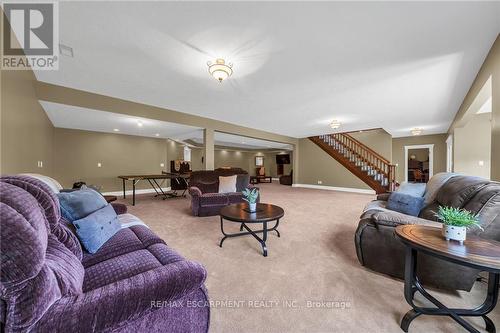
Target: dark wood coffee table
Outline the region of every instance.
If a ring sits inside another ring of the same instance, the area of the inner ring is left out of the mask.
[[[406,301],[414,308],[407,312],[401,322],[401,329],[407,333],[411,321],[422,314],[429,315],[449,316],[470,332],[479,333],[479,331],[461,317],[474,316],[481,316],[486,324],[486,330],[491,333],[496,331],[494,323],[486,315],[496,307],[499,292],[500,270],[500,242],[485,239],[469,234],[463,245],[453,241],[446,241],[442,235],[440,228],[417,225],[405,225],[396,227],[395,233],[403,242],[406,246],[405,279],[405,285],[404,292]],[[417,255],[419,251],[446,261],[488,272],[488,287],[487,296],[483,304],[473,310],[467,309],[448,308],[425,290],[420,283],[416,274],[417,260]],[[437,307],[417,307],[413,301],[414,295],[417,291]]]
[[[242,236],[247,235],[251,235],[259,241],[263,250],[263,256],[267,257],[267,248],[266,243],[267,237],[267,233],[271,231],[276,231],[278,238],[280,234],[277,228],[279,224],[279,220],[284,216],[284,210],[280,207],[270,204],[258,203],[256,212],[251,214],[248,210],[248,204],[244,203],[240,203],[238,204],[232,204],[222,208],[220,212],[221,230],[224,236],[221,240],[219,244],[221,248],[223,243],[226,238]],[[227,234],[224,230],[224,220],[240,223],[240,232],[244,229],[247,231],[231,234]],[[252,230],[246,224],[262,223],[264,229],[258,230]],[[276,221],[275,225],[271,228],[268,228],[268,222],[272,221]],[[262,233],[262,239],[257,235],[258,233]]]

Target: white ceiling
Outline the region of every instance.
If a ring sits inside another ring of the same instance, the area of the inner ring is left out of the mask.
[[[191,140],[199,144],[203,145],[204,141],[203,136],[203,129],[196,127],[139,117],[134,117],[121,114],[43,101],[39,101],[54,126],[60,128],[75,129],[120,134],[159,138],[169,138],[180,142]],[[215,145],[245,149],[268,149],[291,150],[293,149],[292,145],[218,132],[214,132]],[[138,126],[139,122],[143,126]]]
[[[60,2],[60,42],[74,48],[74,58],[62,57],[59,71],[40,71],[35,74],[39,80],[193,114],[296,137],[302,137],[330,132],[328,125],[334,117],[342,122],[342,131],[382,127],[395,136],[408,136],[411,128],[420,127],[428,134],[446,131],[462,101],[500,29],[500,2],[182,2]],[[221,85],[208,75],[206,62],[221,56],[234,64],[234,75]]]
[[[220,146],[231,147],[245,149],[269,149],[290,150],[294,150],[292,145],[258,139],[224,133],[219,132],[215,132],[214,137],[215,145]],[[180,138],[184,139],[190,139],[199,144],[203,144],[204,143],[202,130],[197,132],[191,133],[185,137],[186,136]]]
[[[84,108],[43,101],[39,101],[52,123],[55,127],[121,134],[150,137],[169,138],[175,139],[182,136],[198,131],[203,131],[196,127],[145,118],[128,116],[127,115]],[[139,121],[143,127],[138,126]],[[116,129],[120,130],[117,132],[113,131]]]

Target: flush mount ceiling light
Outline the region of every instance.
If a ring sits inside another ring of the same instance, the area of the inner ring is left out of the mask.
[[[330,123],[330,127],[333,129],[338,129],[341,125],[341,124],[338,120],[334,120]]]
[[[121,131],[117,128],[114,128],[113,130],[114,132],[118,132]]]
[[[415,128],[411,130],[411,132],[413,136],[417,136],[422,134],[423,130],[422,128]]]
[[[209,73],[216,79],[220,82],[232,75],[233,71],[232,69],[233,65],[230,63],[226,64],[224,59],[219,58],[214,61],[216,62],[210,62],[212,61],[207,62],[208,68]]]
[[[138,121],[137,124],[138,127],[143,127],[143,123],[140,121]]]

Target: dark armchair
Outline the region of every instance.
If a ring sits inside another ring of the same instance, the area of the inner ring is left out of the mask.
[[[290,173],[290,175],[283,175],[279,177],[279,181],[281,185],[287,185],[291,186],[293,183],[293,169]]]

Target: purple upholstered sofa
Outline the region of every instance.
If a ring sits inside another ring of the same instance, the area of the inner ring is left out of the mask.
[[[243,202],[242,191],[246,188],[254,188],[249,182],[250,178],[248,174],[245,170],[238,168],[222,168],[210,171],[195,171],[191,173],[189,192],[191,196],[191,209],[194,216],[209,216],[218,215],[222,207],[235,203],[239,203]],[[219,189],[219,176],[230,176],[237,175],[236,192],[228,193],[218,193]]]
[[[207,332],[209,324],[209,307],[204,281],[207,273],[200,264],[186,260],[170,248],[146,226],[138,225],[120,230],[93,255],[82,250],[79,241],[61,217],[58,199],[47,185],[36,179],[26,176],[0,177],[0,248],[1,260],[0,289],[0,330],[7,332]]]

